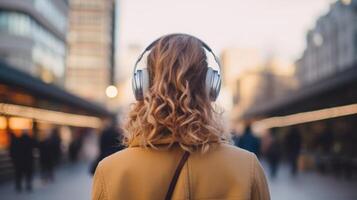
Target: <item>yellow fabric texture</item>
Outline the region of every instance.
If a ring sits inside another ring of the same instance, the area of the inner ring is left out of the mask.
[[[211,145],[210,149],[204,153],[198,151],[192,153],[181,171],[172,199],[177,200],[269,200],[270,196],[266,178],[259,162],[254,154],[228,144],[220,144],[216,143]],[[171,180],[174,173],[184,151],[177,145],[165,150],[159,150],[134,146],[116,153],[106,158],[100,162],[94,176],[92,192],[92,200],[163,200],[165,196]]]

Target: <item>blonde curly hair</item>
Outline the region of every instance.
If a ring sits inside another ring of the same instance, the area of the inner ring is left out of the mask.
[[[194,37],[183,34],[171,34],[163,37],[154,45],[147,58],[147,64],[150,80],[150,86],[149,90],[145,95],[144,100],[136,102],[129,113],[125,128],[124,144],[130,146],[134,141],[138,142],[140,146],[147,147],[157,148],[156,142],[163,139],[169,140],[168,146],[178,143],[185,150],[192,151],[198,147],[205,151],[207,150],[212,142],[225,142],[227,138],[224,132],[219,118],[221,113],[217,112],[211,103],[205,88],[205,77],[207,69],[207,58],[202,45],[201,41]]]

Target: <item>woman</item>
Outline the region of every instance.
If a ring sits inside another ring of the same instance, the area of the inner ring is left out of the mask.
[[[218,119],[219,116],[210,103],[218,96],[220,81],[217,72],[208,67],[206,51],[213,53],[208,46],[198,39],[192,36],[184,34],[171,34],[160,38],[149,46],[139,58],[138,63],[146,52],[150,52],[147,57],[147,69],[141,70],[134,70],[133,85],[135,95],[138,101],[134,106],[129,114],[126,130],[125,143],[128,148],[112,155],[101,161],[95,173],[92,196],[93,200],[136,200],[147,199],[151,200],[170,199],[242,199],[263,200],[270,199],[267,185],[264,173],[255,155],[246,151],[228,144],[228,138],[224,133]]]

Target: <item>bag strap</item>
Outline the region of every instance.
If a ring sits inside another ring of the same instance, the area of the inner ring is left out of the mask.
[[[166,194],[165,200],[171,200],[172,195],[179,177],[180,173],[181,172],[184,165],[188,159],[190,153],[186,151],[185,152],[182,157],[177,167],[174,175],[169,186],[168,190]]]

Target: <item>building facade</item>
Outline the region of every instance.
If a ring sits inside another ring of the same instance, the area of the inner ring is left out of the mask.
[[[68,43],[66,86],[69,90],[85,98],[99,102],[105,102],[106,98],[105,94],[105,90],[108,85],[113,84],[113,56],[114,14],[115,9],[114,0],[69,0],[69,5],[70,9],[69,14],[69,31],[67,39]]]
[[[261,67],[263,64],[263,59],[259,50],[252,48],[228,48],[224,49],[221,55],[221,60],[223,80],[222,93],[226,93],[230,96],[229,101],[225,99],[221,102],[223,105],[228,103],[225,109],[229,110],[238,103],[239,90],[238,85],[239,80],[244,73],[254,68]]]
[[[251,110],[254,109],[266,106],[271,102],[278,99],[282,98],[287,94],[297,88],[297,82],[293,75],[293,70],[294,66],[290,63],[282,61],[277,58],[271,58],[261,67],[253,68],[243,73],[239,78],[236,84],[237,89],[235,99],[236,97],[235,108],[237,114],[236,119],[241,117]]]
[[[304,86],[308,85],[354,66],[357,62],[357,0],[340,0],[330,5],[330,9],[326,15],[322,16],[317,20],[314,28],[307,33],[306,40],[306,48],[301,58],[296,61],[297,71],[297,76],[301,85]]]
[[[0,59],[5,62],[18,69],[39,78],[48,83],[55,83],[62,86],[64,82],[65,70],[66,40],[68,5],[66,0],[34,0],[30,1],[16,0],[2,0],[0,3]]]
[[[67,18],[69,5],[67,0],[0,0],[0,7],[0,169],[0,182],[14,178],[14,168],[12,164],[8,149],[15,137],[20,137],[26,133],[39,142],[48,137],[53,133],[59,133],[64,155],[68,154],[69,145],[76,139],[79,131],[84,134],[102,126],[102,121],[112,117],[112,113],[100,105],[96,104],[70,93],[63,88],[66,72],[65,64],[66,52]]]
[[[280,58],[272,56],[269,58],[264,58],[257,49],[247,48],[232,48],[224,50],[221,56],[223,76],[223,92],[228,91],[230,98],[232,104],[230,118],[234,120],[238,120],[248,111],[253,108],[266,105],[269,101],[282,96],[287,92],[297,87],[296,81],[294,77],[294,67],[292,63]],[[229,100],[225,99],[226,103]]]

